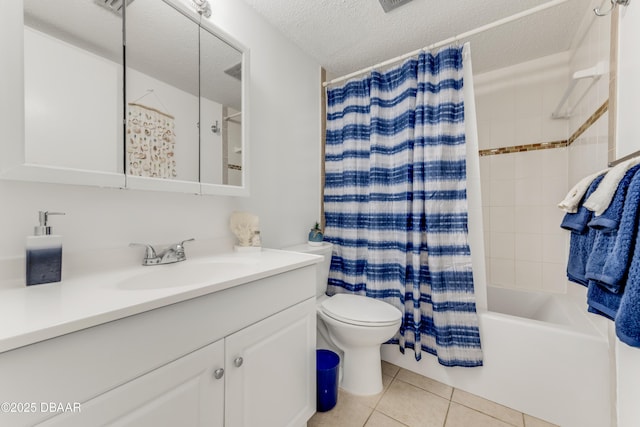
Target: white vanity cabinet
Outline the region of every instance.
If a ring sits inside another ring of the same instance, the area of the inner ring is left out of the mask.
[[[6,352],[0,354],[0,401],[36,403],[37,409],[28,413],[0,413],[0,426],[86,426],[90,425],[151,426],[303,427],[315,411],[315,265],[309,265],[223,290]],[[42,402],[77,405],[81,410],[62,413],[40,410]]]

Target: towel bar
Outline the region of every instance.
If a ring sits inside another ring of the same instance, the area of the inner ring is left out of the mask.
[[[577,71],[572,75],[572,80],[559,103],[551,116],[552,119],[568,119],[578,105],[586,95],[591,88],[602,76],[608,72],[608,64],[603,61],[597,64],[593,67],[583,70]],[[565,103],[567,102],[571,94],[577,85],[578,81],[584,79],[592,79],[589,85],[583,93],[574,104],[572,107],[568,107],[564,113],[560,112]]]

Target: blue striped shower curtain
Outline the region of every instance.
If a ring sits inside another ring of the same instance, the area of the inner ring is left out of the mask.
[[[325,171],[325,239],[335,244],[327,294],[347,292],[381,299],[399,308],[404,314],[402,326],[392,342],[399,344],[400,350],[413,349],[418,361],[423,351],[436,355],[444,366],[482,366],[482,359],[467,229],[466,162],[463,86],[463,47],[449,47],[435,54],[423,53],[386,72],[373,72],[368,76],[328,90]]]

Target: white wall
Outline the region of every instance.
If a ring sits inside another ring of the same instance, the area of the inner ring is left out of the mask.
[[[253,14],[246,13],[250,8],[242,2],[235,0],[227,0],[213,5],[213,20],[223,29],[234,35],[243,43],[251,47],[251,79],[252,83],[251,114],[251,188],[252,198],[239,200],[240,208],[252,211],[260,216],[261,224],[274,224],[269,229],[263,228],[262,240],[264,246],[281,246],[304,242],[309,230],[320,218],[320,119],[320,68],[309,59],[304,60],[281,49],[270,48],[284,42],[283,36],[273,31],[270,26]]]
[[[233,209],[246,209],[260,215],[263,246],[278,247],[304,241],[309,228],[319,217],[320,207],[320,66],[268,24],[244,3],[236,0],[220,0],[215,3],[212,20],[251,50],[250,80],[251,84],[250,115],[251,161],[250,184],[251,196],[243,199],[228,197],[202,196],[4,181],[0,182],[0,195],[3,207],[0,211],[0,259],[24,257],[24,238],[33,232],[38,210],[64,211],[68,214],[52,221],[56,232],[64,236],[64,256],[100,249],[119,249],[137,259],[142,254],[126,246],[131,242],[169,243],[185,238],[230,240],[231,234],[228,230],[228,218]]]
[[[488,283],[495,286],[561,293],[565,292],[566,244],[566,234],[559,228],[563,213],[555,206],[567,193],[567,148],[555,148],[542,150],[484,156],[480,158],[487,273]],[[567,86],[568,54],[563,53],[485,73],[475,78],[480,150],[566,140],[568,135],[568,120],[552,120],[551,115]]]
[[[617,399],[617,427],[637,427],[640,423],[640,408],[638,404],[640,397],[640,385],[638,381],[640,377],[640,350],[629,346],[616,339],[615,348],[616,355]]]

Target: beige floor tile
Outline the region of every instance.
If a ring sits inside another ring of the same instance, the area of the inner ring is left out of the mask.
[[[380,412],[411,427],[442,427],[444,422],[449,404],[448,400],[402,381],[394,380],[383,396],[376,408]]]
[[[401,423],[400,422],[389,417],[375,410],[367,422],[364,427],[406,427],[406,425]]]
[[[375,395],[365,396],[350,395],[353,400],[361,403],[371,408],[375,408],[378,403],[382,397],[384,393],[388,388],[393,380],[394,379],[390,376],[383,374],[382,377],[383,387],[383,391]],[[339,396],[343,394],[348,394],[340,388],[339,392]]]
[[[383,375],[388,375],[392,377],[392,378],[396,376],[400,369],[401,368],[397,366],[392,364],[385,361],[382,361],[382,371]]]
[[[524,423],[525,427],[559,427],[556,425],[539,419],[526,414],[524,414]]]
[[[363,427],[373,410],[374,409],[364,404],[355,396],[341,392],[339,394],[337,404],[332,410],[325,412],[317,412],[308,422],[308,427]]]
[[[396,379],[406,382],[427,391],[431,392],[449,400],[452,397],[453,387],[431,379],[405,369],[401,369],[396,376]]]
[[[520,427],[524,427],[523,414],[519,412],[504,406],[464,391],[459,389],[455,389],[451,400],[473,409],[501,420],[513,426]]]
[[[512,427],[510,424],[490,416],[454,402],[451,402],[445,426],[443,427]]]

